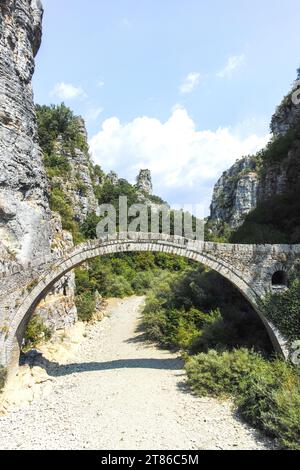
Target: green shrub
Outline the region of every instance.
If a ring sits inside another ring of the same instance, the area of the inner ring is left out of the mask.
[[[195,309],[186,312],[184,309],[164,308],[161,301],[153,296],[153,294],[147,298],[147,299],[142,318],[141,327],[148,338],[159,343],[164,347],[168,347],[184,349],[189,349],[201,333],[198,326],[200,321],[202,322],[204,317],[209,317],[209,316]]]
[[[6,381],[7,375],[7,369],[2,366],[0,366],[0,393],[4,387]]]
[[[191,346],[199,336],[199,331],[197,327],[192,323],[181,317],[178,323],[175,341],[176,345],[181,349],[186,350],[190,348]]]
[[[84,181],[78,180],[76,184],[76,189],[80,196],[85,197],[87,196],[87,187]]]
[[[300,450],[300,382],[299,367],[295,367],[280,359],[269,361],[263,358],[260,354],[252,352],[246,349],[240,349],[229,352],[210,351],[206,354],[202,353],[189,358],[186,363],[186,369],[190,386],[195,393],[200,396],[210,395],[216,397],[233,397],[240,413],[248,422],[276,438],[282,447]]]
[[[207,241],[219,243],[228,243],[230,239],[232,232],[232,228],[225,222],[219,222],[216,224],[208,220],[204,227],[205,233],[205,240]]]
[[[71,205],[70,201],[62,189],[58,186],[53,186],[50,195],[50,206],[51,210],[60,214],[62,221],[62,225],[63,229],[71,232],[73,237],[74,243],[77,244],[81,243],[85,240],[84,236],[81,232],[78,224],[75,220],[74,212]]]
[[[24,337],[24,343],[22,349],[25,352],[32,348],[36,347],[37,345],[43,341],[47,341],[51,338],[52,334],[51,329],[46,326],[43,321],[38,315],[34,315],[30,320],[27,326]]]
[[[165,335],[164,333],[167,326],[167,320],[166,322],[165,312],[161,310],[156,310],[154,311],[150,311],[143,314],[143,318],[141,324],[141,329],[146,332],[147,338],[151,341],[157,342],[161,345],[165,345]]]
[[[192,266],[196,266],[196,264],[179,256],[171,256],[164,253],[154,253],[154,258],[155,266],[163,270],[168,270],[174,272],[184,272],[187,268]]]
[[[89,271],[85,269],[81,268],[76,268],[75,271],[76,292],[76,295],[80,295],[87,291],[87,290],[91,290],[96,291],[93,284],[92,283],[89,275]]]
[[[85,292],[75,297],[75,302],[77,309],[78,315],[78,319],[81,321],[88,322],[92,320],[93,316],[95,313],[96,306],[95,297],[92,293],[88,292]]]
[[[292,281],[288,289],[281,293],[268,294],[262,302],[261,307],[264,314],[277,328],[291,342],[300,338],[300,278],[297,278]]]
[[[201,353],[188,359],[186,366],[188,376],[188,380],[191,387],[198,395],[203,396],[209,394],[215,397],[234,395],[240,393],[243,387],[242,377],[252,373],[262,365],[263,361],[261,356],[246,349],[241,349],[231,352],[226,351],[221,353],[211,350],[207,353]]]
[[[203,326],[201,330],[190,345],[189,351],[193,354],[200,352],[206,352],[210,349],[222,350],[227,349],[229,341],[232,340],[231,336],[232,332],[230,328],[228,329],[226,324],[223,319],[218,309],[217,311],[212,312],[213,314],[210,322]]]
[[[86,239],[96,239],[97,237],[96,229],[100,219],[101,218],[96,215],[97,214],[93,212],[88,214],[85,220],[81,225],[80,228],[81,232]]]
[[[56,187],[52,189],[50,196],[50,206],[51,210],[57,212],[61,215],[63,228],[66,230],[72,230],[74,223],[74,214],[69,200],[62,189]]]
[[[153,291],[150,291],[147,296],[146,303],[143,311],[143,315],[145,316],[149,314],[155,313],[162,309],[163,299],[157,297]]]
[[[136,295],[142,295],[146,294],[153,284],[153,276],[154,274],[149,271],[143,271],[137,273],[132,280],[131,285],[131,286],[133,290]]]
[[[281,444],[286,448],[295,449],[300,450],[300,382],[299,369],[279,359],[273,362],[267,363],[261,370],[257,371],[250,377],[244,381],[242,396],[236,397],[236,401],[239,406],[239,410],[243,417],[252,424],[257,426],[278,439]]]
[[[287,157],[288,153],[292,148],[295,142],[296,134],[296,129],[290,129],[286,134],[272,139],[267,145],[265,149],[264,149],[258,153],[263,163],[264,167],[275,163],[279,163]]]
[[[121,276],[108,276],[107,281],[107,287],[106,285],[105,293],[106,297],[117,297],[122,298],[133,295],[134,293],[130,283],[128,281],[125,277]]]
[[[71,168],[69,162],[67,158],[61,155],[56,154],[53,154],[49,155],[45,155],[44,160],[47,171],[50,178],[57,176],[64,176],[68,175],[71,170]]]

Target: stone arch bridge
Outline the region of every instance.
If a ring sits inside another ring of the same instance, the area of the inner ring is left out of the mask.
[[[0,331],[0,364],[9,368],[18,362],[20,349],[26,327],[31,315],[38,304],[60,278],[77,266],[92,258],[120,252],[161,252],[181,256],[201,263],[218,273],[228,280],[238,289],[254,308],[263,322],[274,346],[277,351],[287,357],[288,353],[287,342],[277,329],[261,314],[259,307],[259,300],[272,289],[280,290],[285,288],[286,275],[300,259],[300,245],[254,245],[224,244],[194,241],[180,237],[163,234],[143,233],[134,232],[111,235],[79,245],[67,252],[59,259],[45,260],[20,271],[11,273],[1,278],[2,296],[0,294],[0,325],[4,325]],[[276,279],[276,285],[272,285],[272,280]]]

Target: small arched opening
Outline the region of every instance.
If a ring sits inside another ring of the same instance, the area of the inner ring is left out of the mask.
[[[274,273],[272,277],[272,286],[276,288],[277,287],[287,287],[288,285],[288,277],[286,272],[282,270],[279,270]]]

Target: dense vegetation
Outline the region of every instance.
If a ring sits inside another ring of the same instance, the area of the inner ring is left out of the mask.
[[[190,387],[200,396],[205,396],[209,394],[215,397],[232,397],[236,404],[241,415],[251,424],[266,432],[270,436],[275,437],[280,445],[285,448],[295,450],[300,450],[300,369],[280,359],[267,360],[261,355],[247,349],[236,349],[232,351],[217,352],[213,350],[190,357],[186,363],[186,369],[188,374]]]
[[[36,105],[36,112],[38,127],[39,142],[44,154],[45,158],[57,157],[55,150],[55,144],[59,136],[65,148],[73,152],[76,147],[86,152],[88,150],[87,145],[82,135],[79,131],[79,121],[70,109],[63,104],[57,106],[53,105],[49,106],[45,106]],[[55,164],[51,165],[56,169]]]
[[[135,254],[121,254],[108,256],[94,259],[89,264],[89,269],[80,268],[76,269],[76,303],[78,310],[79,318],[83,320],[88,320],[92,318],[95,307],[94,299],[96,291],[104,297],[123,297],[133,295],[142,295],[152,288],[158,283],[165,273],[170,276],[174,273],[178,273],[182,272],[191,264],[183,259],[178,257],[173,257],[160,253],[155,254],[151,253],[137,253]]]
[[[24,338],[24,343],[22,347],[22,351],[25,352],[37,346],[40,342],[49,340],[52,336],[52,332],[50,328],[46,327],[42,319],[38,315],[33,315],[27,326]]]
[[[228,281],[212,271],[207,271],[201,266],[196,269],[189,269],[182,275],[167,280],[148,295],[143,318],[143,328],[151,340],[158,341],[162,346],[179,348],[194,352],[199,351],[208,351],[211,347],[219,349],[238,347],[242,346],[253,347],[261,351],[266,352],[272,350],[264,328],[259,318],[242,296]]]
[[[259,244],[272,243],[300,243],[300,190],[276,196],[262,203],[247,216],[243,225],[236,230],[229,238],[232,243],[255,243]]]

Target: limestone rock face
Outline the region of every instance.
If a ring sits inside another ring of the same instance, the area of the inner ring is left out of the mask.
[[[47,182],[43,165],[42,155],[37,142],[37,137],[31,80],[34,69],[34,57],[39,48],[41,37],[41,23],[43,11],[40,2],[36,0],[2,0],[0,6],[0,232],[1,256],[8,257],[15,256],[18,262],[30,261],[35,258],[49,253],[51,236],[50,221],[51,215],[48,204],[47,189]]]
[[[258,178],[255,161],[250,157],[246,157],[236,162],[226,173],[225,171],[214,187],[211,209],[210,220],[215,223],[224,222],[234,228],[238,227],[243,222],[244,218],[252,209],[256,207],[257,202]]]
[[[53,178],[58,182],[62,182],[64,191],[70,201],[75,217],[78,222],[83,222],[89,212],[93,212],[98,213],[98,203],[95,196],[92,177],[93,177],[93,167],[87,150],[77,148],[72,151],[66,149],[62,140],[58,139],[55,150],[57,154],[67,158],[70,168],[70,174],[68,177],[67,181],[61,181],[60,177]],[[87,149],[88,148],[87,137],[87,133],[83,119],[79,116],[77,120],[79,124],[79,131],[81,134]]]
[[[293,99],[299,91],[298,99],[300,95],[300,87],[295,83],[291,91],[283,100],[272,117],[271,126],[274,144],[278,141],[277,148],[281,146],[282,150],[278,157],[273,159],[272,148],[267,149],[268,157],[263,163],[263,171],[258,175],[256,157],[248,157],[240,160],[224,173],[215,186],[212,199],[210,220],[218,225],[224,222],[234,229],[241,225],[245,216],[258,205],[277,195],[298,190],[300,186],[300,104],[295,104]]]
[[[300,95],[300,86],[296,83],[295,83],[290,93],[286,96],[278,107],[272,118],[271,125],[271,130],[274,136],[276,137],[285,135],[289,130],[293,128],[299,123],[300,119],[300,104],[296,104],[293,101],[293,96],[299,99]],[[299,93],[296,91],[299,90]]]
[[[51,213],[49,206],[49,189],[41,151],[38,142],[35,112],[31,80],[34,70],[34,58],[38,51],[41,42],[43,9],[39,0],[1,0],[0,5],[0,271],[4,276],[14,273],[19,273],[16,277],[22,285],[31,276],[30,264],[35,265],[62,252],[73,245],[72,236],[62,231],[60,217]],[[76,308],[74,302],[74,275],[71,274],[62,281],[44,301],[43,314],[46,322],[56,328],[74,322],[76,315]],[[9,319],[16,309],[13,290],[18,287],[8,278],[8,287],[4,281],[0,293],[7,303],[7,308],[0,311],[0,331],[2,325],[9,323]],[[55,297],[65,297],[64,292],[70,294],[68,300],[56,302],[49,301]]]
[[[150,170],[146,169],[141,169],[137,178],[137,182],[136,186],[138,190],[142,192],[147,194],[152,195],[153,190],[151,174]]]
[[[108,181],[109,181],[114,185],[118,184],[119,179],[118,175],[114,171],[110,171],[107,176]]]

